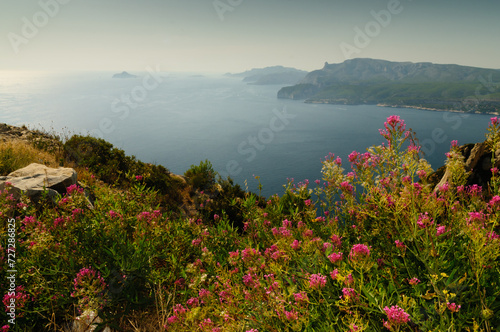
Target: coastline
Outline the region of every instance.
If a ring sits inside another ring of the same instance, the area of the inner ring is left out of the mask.
[[[327,100],[305,100],[304,103],[311,104],[321,104],[344,105],[374,105],[380,107],[403,108],[410,108],[419,110],[423,110],[439,112],[465,113],[481,114],[490,115],[500,115],[500,112],[493,111],[489,112],[477,112],[479,111],[470,112],[454,109],[443,109],[428,107],[408,105],[396,105],[379,103],[377,104],[351,104],[339,102],[331,102]]]
[[[427,107],[416,106],[406,105],[398,105],[380,104],[376,104],[376,106],[381,107],[403,108],[411,108],[419,110],[425,110],[438,112],[442,112],[463,113],[483,114],[488,115],[499,115],[499,112],[477,112],[479,111],[471,112],[467,112],[462,110],[448,109],[442,109]]]

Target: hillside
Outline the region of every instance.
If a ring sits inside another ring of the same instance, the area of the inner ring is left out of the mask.
[[[296,85],[282,88],[278,93],[278,98],[304,100],[311,103],[353,104],[383,104],[391,106],[412,106],[428,108],[484,112],[497,112],[500,108],[500,85],[494,82],[500,82],[500,70],[462,66],[426,63],[396,62],[371,59],[351,59],[339,64],[330,64],[326,63],[322,69],[311,72],[301,81]]]
[[[78,181],[51,196],[12,195],[12,186],[1,177],[0,214],[4,220],[0,227],[0,286],[5,310],[0,311],[3,331],[106,331],[148,331],[213,332],[238,331],[495,331],[500,329],[500,179],[498,175],[500,157],[493,152],[500,150],[500,118],[491,118],[485,142],[461,147],[453,140],[445,167],[437,175],[422,157],[417,140],[399,116],[391,115],[379,131],[387,144],[369,147],[363,152],[353,151],[345,162],[330,152],[322,161],[321,180],[285,183],[283,194],[266,198],[244,191],[227,180],[219,179],[208,161],[193,166],[181,177],[171,174],[166,168],[140,162],[103,140],[76,134],[63,142],[55,136],[0,124],[0,165],[4,166],[1,175],[34,162],[56,167],[58,163],[77,170]],[[190,214],[184,213],[182,197],[186,193],[196,209]],[[10,178],[26,178],[25,174],[10,174]],[[44,178],[50,184],[48,171]]]

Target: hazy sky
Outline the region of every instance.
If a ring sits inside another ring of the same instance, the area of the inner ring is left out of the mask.
[[[237,72],[256,67],[283,65],[311,71],[322,67],[325,61],[332,63],[343,62],[346,58],[363,57],[400,61],[448,63],[494,68],[500,68],[500,0],[223,0],[1,0],[0,5],[0,70],[81,70],[144,71],[146,67],[159,67],[164,71],[213,72]]]

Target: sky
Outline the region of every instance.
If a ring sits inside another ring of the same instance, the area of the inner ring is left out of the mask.
[[[322,68],[325,62],[339,63],[351,58],[370,58],[400,61],[446,63],[500,69],[500,0],[221,0],[1,0],[0,5],[0,70],[97,71],[145,71],[148,67],[170,72],[234,73],[256,68],[279,65],[310,71]]]

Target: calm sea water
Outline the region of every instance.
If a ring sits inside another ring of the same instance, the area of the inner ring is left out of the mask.
[[[120,148],[146,162],[160,163],[175,173],[182,174],[192,165],[208,158],[221,174],[230,176],[243,186],[246,179],[249,189],[256,192],[257,182],[253,176],[260,176],[264,195],[281,194],[287,178],[315,180],[321,178],[321,159],[331,151],[346,160],[347,155],[354,150],[361,151],[372,145],[379,145],[384,141],[378,132],[387,117],[393,114],[400,115],[416,133],[432,166],[436,168],[442,165],[452,140],[457,139],[460,144],[483,141],[490,116],[371,106],[346,106],[305,104],[299,101],[279,100],[275,96],[281,86],[262,86],[248,85],[235,78],[169,73],[153,76],[147,73],[136,79],[111,79],[113,73],[70,73],[0,72],[0,122],[68,133],[87,133],[104,138]]]

